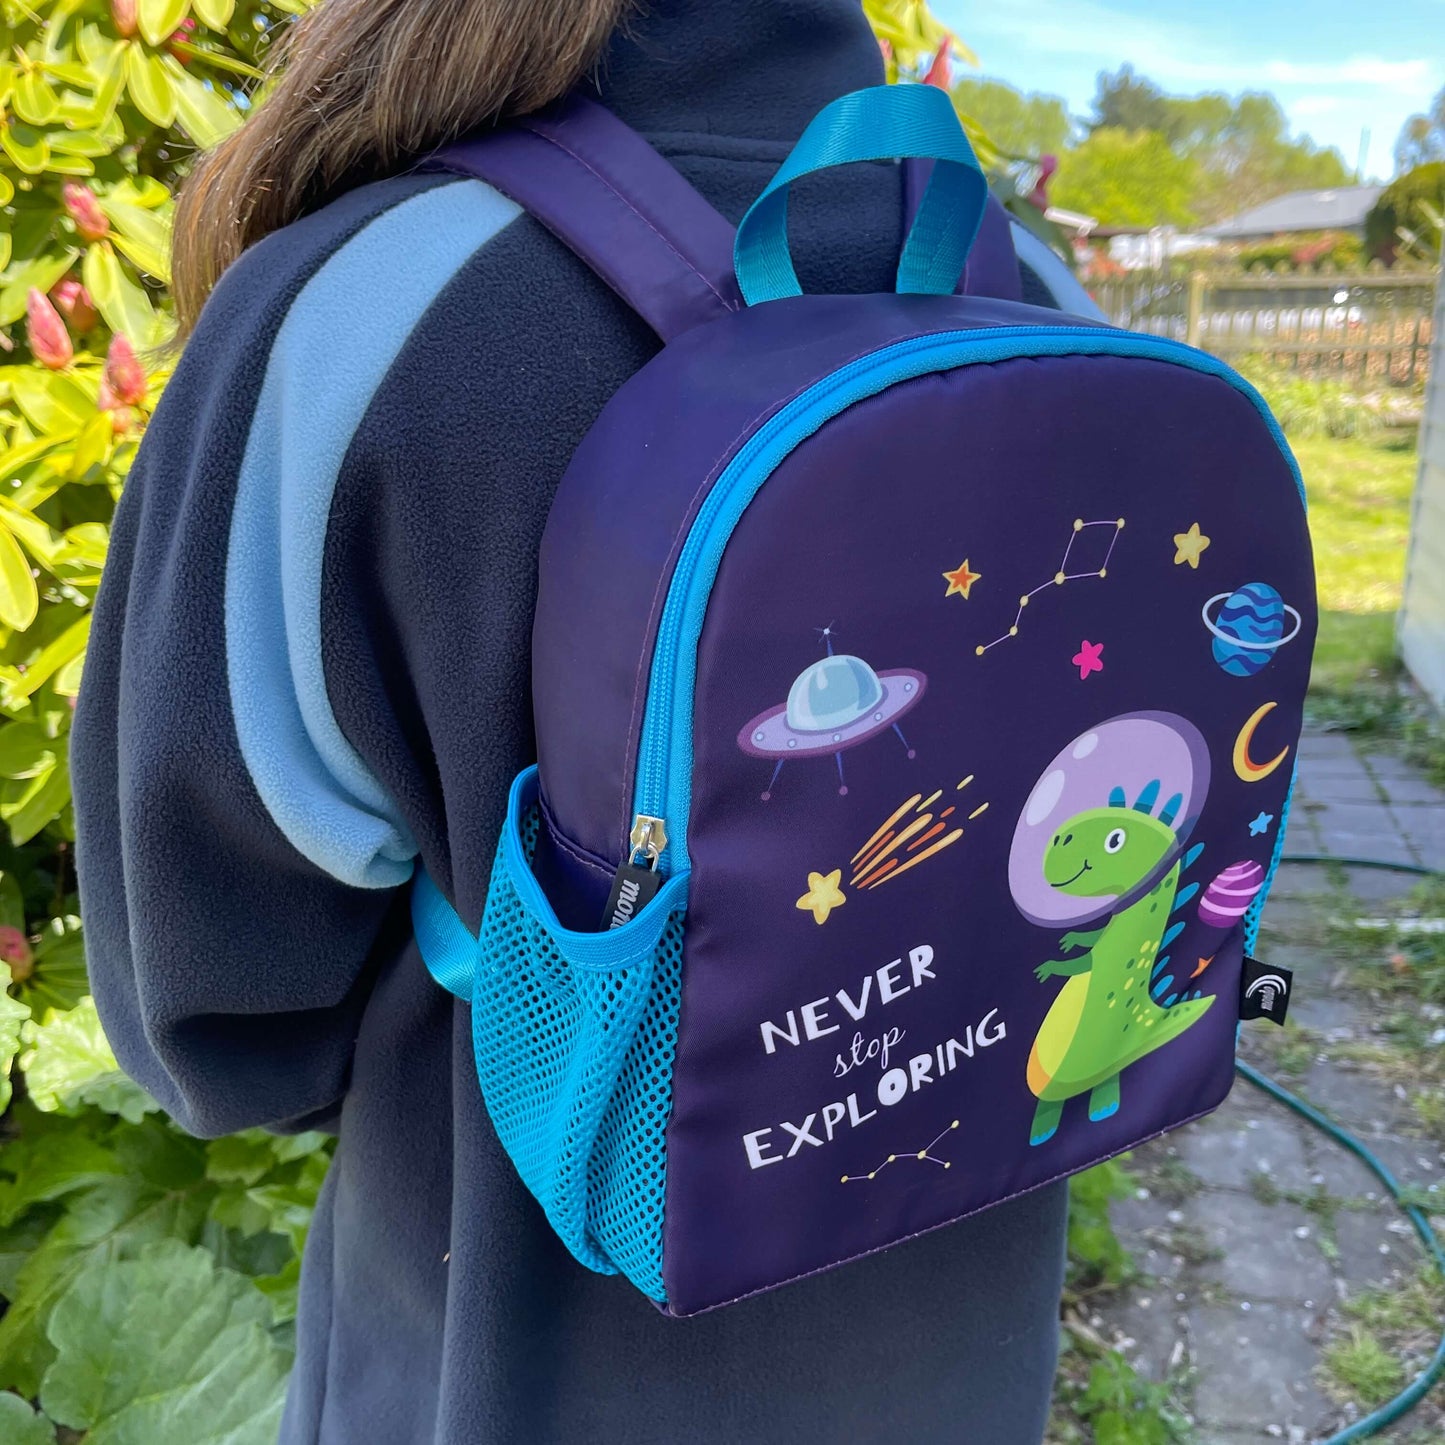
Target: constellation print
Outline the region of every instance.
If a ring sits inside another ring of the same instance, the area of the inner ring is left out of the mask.
[[[960,1127],[960,1120],[955,1120],[942,1131],[922,1150],[900,1154],[891,1154],[871,1172],[865,1175],[851,1176],[845,1175],[840,1178],[842,1183],[871,1181],[876,1178],[879,1173],[893,1163],[907,1160],[926,1161],[939,1166],[946,1170],[952,1167],[950,1162],[934,1156],[932,1152],[947,1135]]]
[[[1048,589],[1061,586],[1068,581],[1104,578],[1120,533],[1125,525],[1125,518],[1087,522],[1075,519],[1061,563],[1052,578],[1020,597],[1019,606],[1014,622],[1005,633],[991,642],[977,646],[976,655],[981,657],[988,651],[1018,635],[1022,618],[1032,599]],[[1099,566],[1095,569],[1070,571],[1071,566],[1080,566],[1074,559],[1075,544],[1081,540],[1083,534],[1097,528],[1109,528],[1108,547]]]

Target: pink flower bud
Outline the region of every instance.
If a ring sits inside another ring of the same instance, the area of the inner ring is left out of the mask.
[[[951,41],[945,41],[938,49],[924,78],[924,83],[947,91],[952,89],[952,70]]]
[[[71,338],[62,318],[44,294],[35,287],[29,289],[27,304],[27,337],[33,356],[43,365],[52,370],[61,370],[69,366],[74,354]]]
[[[93,330],[99,321],[99,316],[89,292],[80,281],[70,278],[57,283],[50,293],[50,299],[76,332],[83,333]]]
[[[114,23],[119,34],[124,38],[134,37],[138,30],[138,0],[112,0],[111,8]]]
[[[1037,181],[1034,189],[1027,198],[1033,204],[1041,210],[1046,210],[1050,204],[1047,192],[1049,182],[1057,171],[1059,164],[1058,157],[1050,153],[1040,157]]]
[[[198,25],[194,17],[189,16],[182,20],[178,28],[169,38],[169,44],[174,45],[178,42],[187,43],[193,41],[194,33]],[[190,64],[190,57],[183,55],[174,56],[182,66]]]
[[[28,938],[20,929],[10,925],[0,925],[0,959],[10,966],[12,979],[18,982],[28,979],[33,971],[34,954]]]
[[[67,182],[62,189],[63,201],[76,226],[78,232],[84,241],[93,242],[103,239],[110,233],[110,222],[102,210],[94,193],[86,186],[77,182]]]
[[[112,339],[104,368],[102,383],[103,393],[102,400],[103,408],[106,395],[111,398],[111,406],[136,406],[144,401],[146,393],[146,373],[136,357],[133,347],[123,334],[117,333]]]

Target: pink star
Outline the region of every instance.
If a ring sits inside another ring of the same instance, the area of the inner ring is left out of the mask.
[[[1104,668],[1102,657],[1104,644],[1097,644],[1084,640],[1081,644],[1081,650],[1072,659],[1073,664],[1078,666],[1081,680],[1086,679],[1093,672],[1102,672]]]

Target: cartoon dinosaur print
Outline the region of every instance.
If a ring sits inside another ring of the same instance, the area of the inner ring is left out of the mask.
[[[1203,851],[1199,845],[1168,869],[1147,893],[1129,901],[1178,846],[1173,822],[1182,800],[1172,796],[1154,817],[1161,784],[1151,781],[1130,808],[1121,789],[1111,792],[1109,806],[1078,812],[1059,828],[1044,851],[1043,874],[1051,888],[1076,897],[1117,897],[1126,904],[1095,930],[1066,933],[1059,943],[1065,957],[1044,962],[1035,971],[1037,979],[1067,978],[1035,1038],[1028,1062],[1027,1082],[1037,1101],[1029,1143],[1043,1145],[1056,1133],[1066,1100],[1087,1093],[1089,1118],[1095,1122],[1111,1117],[1120,1107],[1120,1075],[1129,1065],[1181,1035],[1211,1008],[1213,997],[1176,997],[1172,977],[1163,978],[1168,959],[1159,954],[1185,927],[1169,920],[1199,891],[1196,883],[1179,892],[1180,876]],[[1154,996],[1168,989],[1167,1005]]]

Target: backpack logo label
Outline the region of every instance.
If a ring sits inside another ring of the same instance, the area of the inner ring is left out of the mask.
[[[1241,979],[1240,1019],[1247,1020],[1264,1018],[1282,1026],[1285,1022],[1292,990],[1292,972],[1287,969],[1266,965],[1245,957]]]
[[[603,930],[610,930],[629,924],[659,892],[663,879],[658,871],[628,863],[617,870],[603,916]]]

